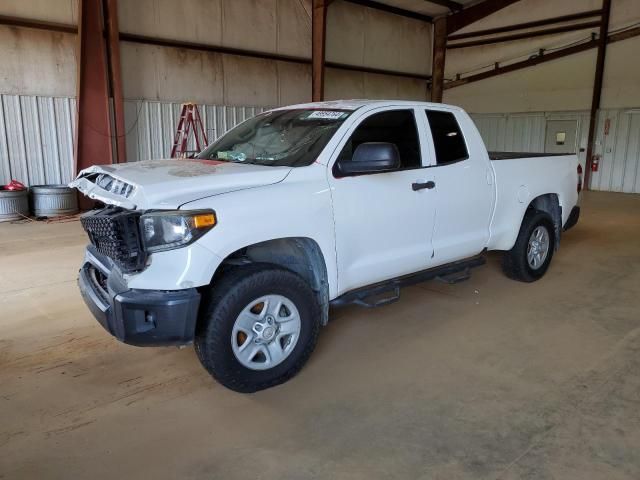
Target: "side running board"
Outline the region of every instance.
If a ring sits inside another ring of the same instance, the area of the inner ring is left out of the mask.
[[[459,283],[469,279],[471,269],[483,265],[487,262],[482,254],[478,256],[396,278],[350,291],[331,301],[330,306],[342,306],[352,304],[373,308],[390,304],[398,300],[400,296],[400,288],[435,279],[450,284]]]
[[[395,287],[390,290],[388,289],[384,290],[379,293],[374,293],[370,295],[355,299],[352,303],[366,308],[374,308],[383,306],[388,305],[395,302],[399,300],[400,296],[400,287]],[[381,295],[387,293],[387,292],[391,293],[387,296],[383,296]]]
[[[446,275],[440,275],[434,278],[441,282],[448,284],[456,284],[470,279],[471,275],[470,268],[467,267],[462,271]]]

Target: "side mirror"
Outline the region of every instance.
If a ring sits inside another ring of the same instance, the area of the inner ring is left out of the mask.
[[[341,161],[338,165],[339,172],[345,175],[351,175],[381,172],[394,170],[400,168],[400,157],[398,149],[396,145],[392,143],[378,142],[361,143],[356,149],[351,160]]]

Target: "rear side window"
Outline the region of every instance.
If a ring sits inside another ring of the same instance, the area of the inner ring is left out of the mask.
[[[339,160],[346,161],[351,159],[356,149],[360,144],[370,142],[385,142],[395,144],[400,154],[401,169],[421,168],[420,142],[419,144],[418,133],[413,110],[394,110],[374,114],[367,118],[357,127],[339,155]]]
[[[437,166],[468,159],[468,153],[464,139],[456,118],[452,113],[448,112],[431,110],[426,111],[433,139],[435,149]]]

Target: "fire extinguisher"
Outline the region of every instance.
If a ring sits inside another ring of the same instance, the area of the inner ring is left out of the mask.
[[[592,158],[591,167],[591,171],[594,172],[598,172],[600,157],[601,159],[600,155],[594,155]]]

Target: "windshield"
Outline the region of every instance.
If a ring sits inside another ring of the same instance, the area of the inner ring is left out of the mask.
[[[349,115],[351,111],[341,110],[293,109],[295,110],[279,110],[263,113],[237,126],[225,134],[199,154],[198,158],[203,159],[276,166],[287,166],[294,167],[310,165],[317,157],[335,132]]]

